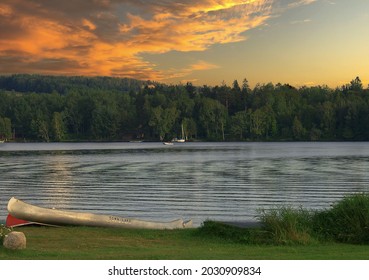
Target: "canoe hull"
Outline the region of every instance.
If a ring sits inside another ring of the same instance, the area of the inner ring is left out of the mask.
[[[192,221],[185,222],[181,219],[168,222],[157,222],[140,220],[109,215],[102,215],[89,213],[85,213],[44,208],[29,204],[13,197],[8,201],[8,213],[19,219],[43,224],[60,225],[91,226],[102,227],[134,228],[159,229],[176,229],[192,227]]]

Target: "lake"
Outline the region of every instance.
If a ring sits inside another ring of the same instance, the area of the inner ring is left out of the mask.
[[[195,227],[207,219],[236,222],[255,221],[259,209],[266,209],[286,205],[311,209],[325,209],[348,193],[369,192],[369,143],[359,142],[320,143],[316,142],[259,143],[177,143],[172,146],[166,146],[161,143],[8,143],[0,144],[0,222],[4,223],[7,215],[6,204],[12,196],[43,207],[107,214],[150,220],[168,221],[176,218],[193,219]]]

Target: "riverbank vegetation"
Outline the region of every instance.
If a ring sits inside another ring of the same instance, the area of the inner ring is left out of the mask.
[[[322,210],[309,210],[301,208],[295,208],[284,206],[273,209],[261,209],[258,217],[261,227],[252,229],[243,229],[211,221],[206,221],[198,231],[208,236],[220,237],[224,239],[246,244],[292,245],[308,245],[334,242],[339,243],[362,244],[369,245],[369,194],[354,194],[346,197],[334,204],[330,208]]]
[[[248,244],[218,237],[199,234],[199,229],[173,230],[133,230],[91,228],[83,227],[62,227],[58,228],[46,227],[29,227],[16,229],[25,233],[27,240],[27,248],[23,250],[12,251],[0,246],[0,260],[19,259],[41,260],[50,259],[60,260],[64,259],[95,260],[147,260],[168,260],[172,259],[187,260],[207,260],[236,259],[245,260],[250,259],[261,260],[350,260],[369,259],[368,251],[369,245],[361,245],[329,242],[305,245],[294,245]]]
[[[369,247],[369,194],[356,194],[344,198],[335,204],[331,208],[319,211],[308,211],[303,209],[283,208],[260,211],[260,219],[262,226],[254,228],[243,228],[212,221],[205,221],[200,228],[180,230],[150,230],[78,227],[25,227],[17,229],[24,232],[27,237],[27,249],[20,251],[11,251],[0,247],[0,259],[345,259],[369,259],[368,251]]]
[[[104,77],[76,77],[29,75],[0,76],[0,139],[11,139],[21,141],[106,141],[139,140],[156,141],[182,137],[182,126],[186,139],[191,140],[228,141],[328,141],[369,140],[369,89],[364,86],[358,76],[348,84],[334,89],[322,86],[296,88],[286,84],[258,84],[251,89],[246,78],[241,84],[235,80],[232,85],[225,85],[196,87],[189,83],[182,85],[170,85],[127,79]]]

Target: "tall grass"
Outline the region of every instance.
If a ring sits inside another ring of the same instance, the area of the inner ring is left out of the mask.
[[[205,222],[199,230],[200,233],[208,237],[212,236],[227,241],[231,241],[252,244],[287,244],[291,245],[304,244],[311,244],[329,241],[356,244],[369,244],[369,194],[362,194],[350,195],[335,203],[328,209],[317,211],[311,211],[301,208],[296,209],[288,206],[281,207],[274,209],[263,209],[259,211],[258,217],[262,225],[260,229],[238,229],[231,226],[209,221]]]
[[[297,209],[290,207],[281,207],[277,209],[261,210],[259,218],[268,234],[271,242],[277,244],[307,244],[318,241],[332,241],[357,244],[369,244],[369,194],[354,194],[345,197],[330,208],[320,211],[309,211],[301,208]]]
[[[312,217],[311,212],[301,208],[297,209],[290,207],[280,207],[276,209],[264,210],[260,210],[260,220],[269,236],[271,243],[278,244],[305,244],[312,243],[314,240],[311,227],[312,221]]]

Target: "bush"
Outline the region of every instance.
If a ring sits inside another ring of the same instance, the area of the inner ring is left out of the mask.
[[[312,218],[312,213],[308,211],[301,208],[297,209],[293,209],[292,207],[281,207],[276,209],[260,210],[260,216],[259,218],[262,223],[264,228],[269,235],[271,242],[275,244],[307,244],[313,241],[311,224]]]
[[[319,234],[335,241],[360,244],[369,243],[369,194],[355,194],[353,195],[347,196],[333,205],[330,209],[319,212],[317,212],[313,219],[313,229]]]
[[[217,238],[227,241],[251,244],[300,244],[306,245],[320,241],[329,241],[360,244],[369,244],[369,194],[355,194],[345,197],[336,203],[329,209],[318,211],[309,211],[302,208],[280,207],[275,209],[259,210],[259,219],[262,224],[262,228],[241,228],[217,222],[209,221],[205,221],[198,231],[200,235]]]
[[[369,244],[369,194],[354,194],[346,197],[336,203],[329,209],[318,211],[309,211],[302,209],[294,209],[290,207],[282,207],[277,209],[267,210],[261,210],[260,219],[272,242],[276,244],[307,244],[318,240],[325,241],[330,241],[359,244]]]
[[[251,233],[249,229],[241,228],[223,223],[208,220],[204,222],[198,231],[199,235],[209,237],[218,238],[227,241],[241,243],[245,243],[247,244],[252,243]]]

